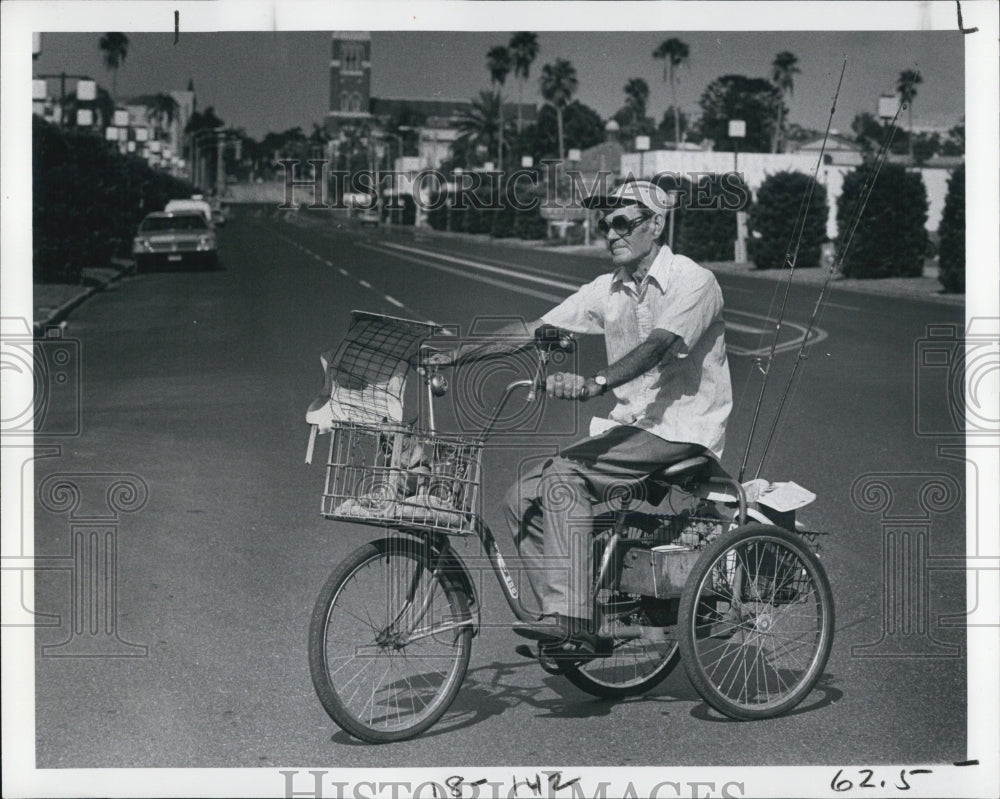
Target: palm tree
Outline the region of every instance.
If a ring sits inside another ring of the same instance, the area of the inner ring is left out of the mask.
[[[163,131],[171,126],[177,115],[179,108],[177,101],[170,95],[165,93],[157,93],[153,98],[150,106],[147,111],[146,119],[154,124],[154,138],[159,140]]]
[[[538,53],[539,47],[536,34],[532,32],[517,32],[511,35],[508,47],[512,55],[514,71],[518,84],[517,132],[520,136],[522,130],[522,105],[523,85],[529,76],[531,66]]]
[[[771,80],[781,92],[782,98],[778,104],[776,125],[772,138],[771,153],[777,153],[783,138],[783,127],[784,99],[785,95],[792,96],[794,87],[794,75],[801,73],[797,66],[798,57],[788,51],[783,51],[777,54],[772,64]]]
[[[896,89],[902,104],[906,107],[908,115],[908,130],[909,160],[912,165],[913,159],[912,104],[917,94],[916,86],[922,83],[922,77],[920,71],[908,69],[901,72],[897,81]]]
[[[540,82],[541,95],[555,109],[557,117],[557,130],[560,162],[565,159],[563,128],[563,111],[570,102],[579,85],[575,67],[568,60],[558,59],[552,64],[548,64],[543,67]]]
[[[112,71],[113,80],[112,99],[117,101],[117,73],[120,66],[125,62],[129,45],[129,38],[124,34],[117,31],[103,34],[99,41],[99,47],[103,54],[105,66]]]
[[[645,118],[649,94],[650,90],[647,82],[641,78],[630,78],[623,88],[626,98],[626,106],[632,113],[633,119],[637,120],[641,120]]]
[[[504,129],[503,116],[503,104],[501,90],[510,71],[512,64],[509,49],[503,46],[495,46],[487,52],[487,65],[494,90],[498,98],[499,121],[497,141],[497,169],[503,170],[503,133]]]
[[[675,147],[679,147],[680,141],[680,118],[676,95],[676,69],[688,60],[690,53],[689,45],[676,37],[663,41],[653,53],[653,59],[664,60],[664,81],[670,81],[672,96],[672,103],[674,111],[674,127]]]
[[[492,150],[499,133],[500,101],[499,94],[483,90],[471,102],[468,108],[458,119],[458,135],[453,146],[455,158],[468,165],[477,148],[482,147],[488,152]]]

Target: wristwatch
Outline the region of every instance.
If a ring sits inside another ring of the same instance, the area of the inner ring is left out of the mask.
[[[593,377],[593,381],[599,386],[600,390],[600,394],[603,395],[607,390],[608,385],[608,381],[606,376],[602,374],[598,374]]]

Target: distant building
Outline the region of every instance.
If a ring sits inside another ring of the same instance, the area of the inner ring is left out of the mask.
[[[472,105],[471,100],[443,98],[379,98],[371,96],[372,45],[369,32],[341,31],[332,33],[330,71],[330,107],[326,120],[326,127],[335,148],[349,130],[367,126],[374,130],[377,138],[394,121],[417,131],[420,162],[426,167],[438,167],[448,156],[452,142],[456,139],[459,122]],[[538,116],[535,104],[521,103],[521,118],[527,124],[533,123]],[[504,103],[505,118],[514,119],[517,115],[517,103]]]
[[[857,143],[842,136],[832,134],[825,140],[821,137],[801,143],[792,150],[797,153],[818,153],[825,145],[824,156],[824,164],[829,165],[857,166],[863,163],[864,157],[863,148]]]
[[[329,111],[327,115],[327,132],[336,139],[347,127],[370,121],[371,53],[371,41],[369,32],[349,31],[341,31],[332,33],[331,44],[331,57],[329,70],[330,90]]]

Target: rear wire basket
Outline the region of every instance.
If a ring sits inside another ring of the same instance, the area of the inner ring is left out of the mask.
[[[421,432],[405,425],[369,425],[350,422],[337,422],[332,429],[321,512],[328,519],[392,527],[411,527],[451,534],[467,535],[475,532],[480,503],[482,441],[446,434]]]

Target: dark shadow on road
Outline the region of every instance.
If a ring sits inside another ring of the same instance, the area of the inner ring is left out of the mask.
[[[535,664],[529,661],[510,663],[496,661],[469,671],[452,706],[432,728],[418,736],[423,739],[449,734],[475,726],[516,706],[526,704],[537,709],[539,718],[564,719],[597,718],[609,715],[615,705],[639,702],[666,702],[673,704],[683,701],[695,701],[699,698],[682,675],[676,688],[668,694],[648,694],[632,698],[612,700],[593,697],[578,689],[562,677],[546,674]],[[539,684],[529,686],[511,685],[504,680],[525,668],[533,669],[539,676]],[[343,731],[339,731],[330,738],[334,743],[351,746],[371,745],[353,738]],[[541,698],[538,691],[543,685],[558,696]],[[674,674],[664,685],[674,681]]]
[[[819,691],[821,695],[814,701],[808,701],[789,711],[776,718],[786,718],[813,712],[839,701],[843,696],[843,692],[834,686],[836,679],[834,675],[824,674],[820,679],[809,696],[813,697]],[[693,718],[703,721],[732,723],[733,720],[712,709],[707,703],[701,702],[691,709],[690,714]]]

